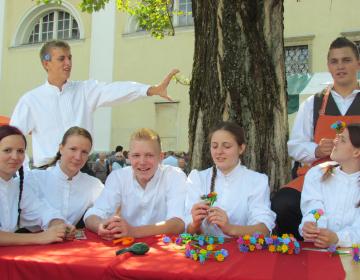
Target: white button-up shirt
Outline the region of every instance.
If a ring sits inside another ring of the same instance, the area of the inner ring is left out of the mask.
[[[290,139],[287,144],[290,156],[292,156],[297,161],[299,161],[305,164],[311,164],[318,160],[315,156],[315,150],[318,145],[314,142],[314,127],[313,120],[314,100],[314,96],[311,96],[301,104],[301,105],[294,121]],[[341,114],[341,115],[345,115],[355,98],[357,94],[360,90],[354,90],[352,94],[344,98],[339,94],[333,90],[330,91],[338,108]],[[331,90],[334,84],[329,84],[328,86]]]
[[[40,226],[44,231],[48,228],[50,221],[54,219],[64,219],[59,213],[47,205],[45,201],[39,200],[33,192],[31,188],[25,186],[23,187],[22,198],[20,203],[21,213],[21,227],[23,221]],[[19,178],[11,179],[6,182],[0,176],[0,230],[7,232],[15,232],[17,229],[18,213],[19,191]]]
[[[145,190],[141,187],[137,181],[132,167],[127,167],[113,171],[108,177],[104,189],[96,201],[93,208],[91,208],[85,213],[84,221],[91,215],[99,216],[102,219],[107,219],[113,217],[116,213],[117,209],[121,204],[121,217],[125,219],[130,225],[135,226],[151,225],[174,218],[179,218],[184,220],[183,216],[185,200],[186,175],[178,168],[159,164],[157,170],[152,178],[147,184]]]
[[[91,207],[103,189],[103,185],[98,179],[81,172],[80,172],[70,180],[68,180],[68,176],[60,169],[60,161],[58,161],[55,167],[48,168],[47,170],[33,170],[26,173],[25,185],[32,188],[34,192],[40,199],[45,200],[54,208],[59,211],[64,218],[72,225],[76,225],[85,213],[87,209]],[[30,223],[21,223],[25,226],[32,226]],[[36,231],[36,228],[31,228],[32,231]]]
[[[270,208],[270,190],[268,184],[268,178],[265,174],[261,174],[248,169],[239,163],[229,175],[224,175],[218,168],[215,183],[214,191],[218,194],[217,199],[213,206],[218,207],[226,212],[228,216],[230,224],[241,225],[255,225],[263,222],[269,230],[271,232],[275,225],[276,214]],[[185,229],[192,220],[191,210],[194,204],[201,202],[201,196],[210,193],[211,180],[213,172],[213,167],[202,171],[193,170],[188,177],[186,189],[187,195],[185,209]],[[218,226],[207,223],[205,218],[203,224],[205,230],[205,234],[210,234],[216,236],[228,237],[221,230]]]
[[[360,208],[354,207],[360,202],[360,190],[359,181],[360,171],[349,175],[341,171],[340,167],[335,168],[332,175],[322,183],[321,179],[324,173],[322,168],[330,164],[336,164],[336,162],[326,162],[309,170],[305,177],[304,186],[301,196],[301,209],[303,217],[302,221],[299,227],[299,233],[303,235],[302,227],[306,221],[315,222],[314,215],[309,212],[315,209],[321,209],[325,212],[318,221],[318,228],[327,228],[336,233],[339,239],[337,246],[344,247],[351,247],[353,244],[360,243]]]
[[[74,82],[69,80],[63,85],[61,93],[57,86],[49,85],[48,81],[43,85],[27,93],[21,97],[12,115],[10,125],[18,127],[26,136],[31,130],[32,134],[32,138],[34,165],[38,167],[49,163],[56,154],[63,136],[66,131],[73,126],[77,126],[87,129],[94,138],[94,113],[97,108],[102,107],[108,107],[122,104],[146,97],[149,86],[133,82],[115,82],[110,84],[100,83],[93,79],[89,79],[91,80]]]

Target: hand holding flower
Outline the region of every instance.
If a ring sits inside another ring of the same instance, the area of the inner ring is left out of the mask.
[[[303,236],[305,241],[313,241],[316,237],[317,239],[318,234],[320,234],[320,229],[318,228],[317,227],[315,222],[311,222],[307,221],[309,222],[305,222],[303,228],[302,227],[303,232]]]
[[[227,235],[231,235],[231,225],[229,221],[227,213],[223,210],[217,207],[212,207],[207,211],[211,213],[209,213],[207,218],[210,223],[214,225],[216,225],[221,229],[223,233]]]
[[[321,230],[320,228],[320,233],[314,241],[315,246],[321,248],[327,248],[331,246],[333,244],[337,244],[339,240],[337,234],[329,229],[323,228]]]
[[[204,201],[193,205],[193,206],[191,211],[193,220],[192,222],[192,226],[195,228],[199,228],[202,224],[203,220],[206,218],[207,212],[207,211],[210,207],[209,208],[210,201]]]
[[[324,158],[330,155],[334,146],[333,139],[328,139],[325,138],[321,139],[318,146],[317,146],[315,150],[315,154],[316,158]]]

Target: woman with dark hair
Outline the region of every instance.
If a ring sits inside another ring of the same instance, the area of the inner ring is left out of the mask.
[[[46,244],[54,242],[62,242],[66,235],[66,229],[70,230],[72,234],[66,237],[74,238],[75,228],[70,225],[65,225],[63,218],[57,211],[47,206],[45,202],[38,199],[30,188],[23,187],[24,179],[23,169],[22,165],[25,157],[26,139],[19,129],[15,127],[3,124],[0,128],[0,208],[0,246],[26,245],[35,244]],[[21,234],[15,233],[20,226],[20,219],[39,226],[46,231],[36,234]],[[19,178],[13,178],[12,175],[19,170]]]
[[[41,199],[46,199],[52,207],[59,211],[69,224],[71,224],[79,228],[83,228],[84,224],[82,218],[87,209],[91,207],[103,188],[103,184],[98,179],[81,172],[80,170],[87,161],[92,145],[92,138],[90,134],[87,130],[75,126],[68,129],[64,135],[57,154],[53,159],[46,170],[33,170],[27,174],[27,178],[25,185],[31,187],[37,196]],[[37,231],[39,228],[30,228],[31,224],[25,222],[24,225],[32,231]]]
[[[187,181],[187,199],[185,207],[185,227],[188,233],[195,234],[210,234],[214,236],[231,237],[235,237],[247,235],[252,235],[257,232],[261,232],[267,235],[271,232],[275,225],[275,215],[270,209],[270,192],[267,176],[250,170],[245,167],[243,153],[246,147],[244,130],[236,123],[222,122],[209,134],[211,155],[213,159],[214,163],[213,167],[202,171],[193,170],[190,174]],[[209,201],[203,202],[200,197],[211,192],[215,192],[218,196],[217,200],[212,207],[209,207]]]
[[[334,146],[330,158],[336,162],[327,162],[312,168],[305,176],[304,187],[301,197],[301,209],[303,217],[299,229],[300,234],[304,237],[305,241],[314,241],[316,247],[326,248],[333,244],[339,247],[349,247],[356,243],[360,243],[360,179],[360,124],[354,123],[346,126],[342,134],[334,140]],[[314,216],[310,211],[319,209],[322,209],[324,213],[320,218],[317,223]]]

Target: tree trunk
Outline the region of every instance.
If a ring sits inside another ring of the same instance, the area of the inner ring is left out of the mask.
[[[213,163],[210,153],[210,144],[207,138],[210,131],[222,120],[236,122],[246,131],[247,147],[245,153],[245,161],[248,168],[268,175],[270,188],[273,193],[290,181],[290,160],[287,149],[288,132],[286,80],[285,75],[283,37],[283,0],[193,0],[193,10],[195,29],[195,42],[194,61],[190,92],[190,100],[191,108],[189,124],[190,168],[201,170],[211,167]]]

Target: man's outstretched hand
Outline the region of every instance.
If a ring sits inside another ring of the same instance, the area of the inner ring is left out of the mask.
[[[180,70],[178,69],[173,69],[169,74],[160,84],[152,86],[148,89],[147,94],[148,96],[157,95],[166,99],[170,101],[171,102],[173,102],[172,98],[167,94],[167,87],[172,77],[180,72]]]

